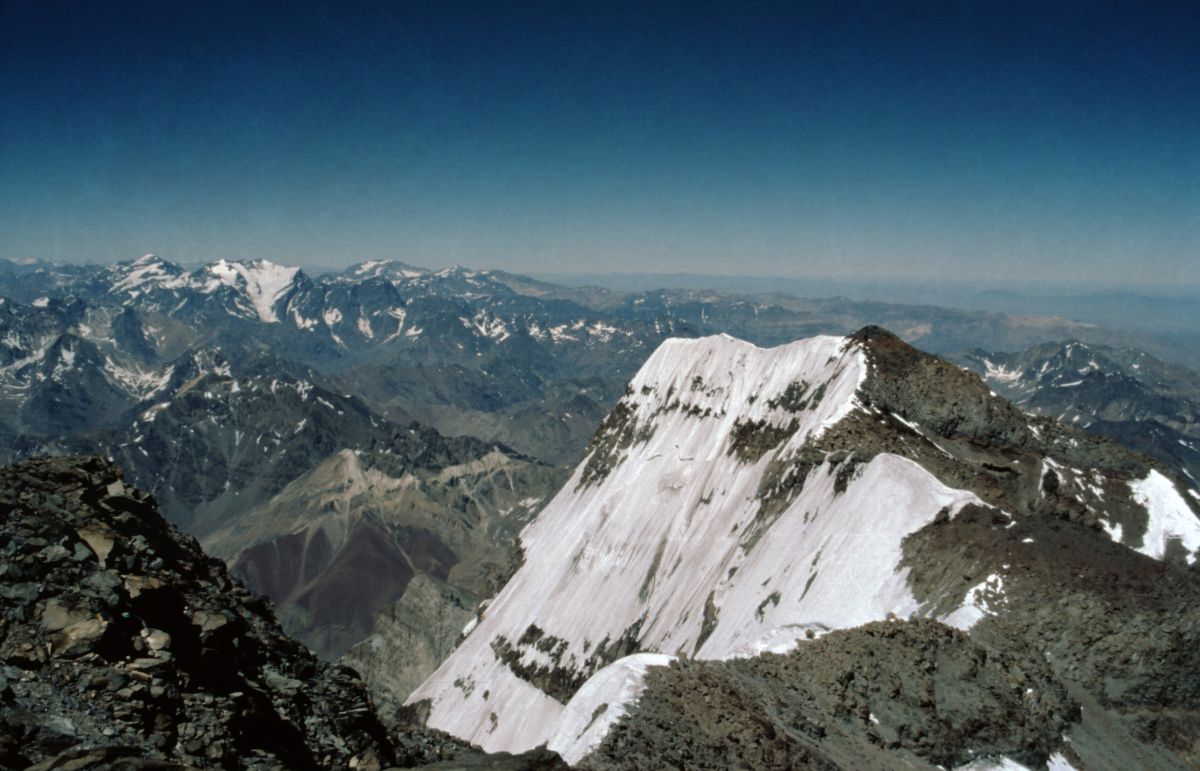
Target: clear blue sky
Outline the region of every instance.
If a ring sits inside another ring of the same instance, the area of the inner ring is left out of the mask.
[[[1194,3],[836,2],[827,3],[399,2],[367,3],[0,0],[0,257],[107,260],[154,252],[183,261],[262,257],[303,265],[333,265],[386,256],[434,266],[457,263],[522,271],[684,271],[767,275],[989,278],[1104,278],[1115,282],[1196,283],[1200,255],[1200,11]]]

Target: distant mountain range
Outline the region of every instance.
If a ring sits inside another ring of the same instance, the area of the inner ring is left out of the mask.
[[[1084,281],[1069,283],[1013,280],[1000,287],[989,281],[957,279],[949,276],[934,280],[871,278],[798,278],[674,273],[594,274],[545,274],[538,277],[569,286],[597,285],[629,293],[657,289],[714,289],[748,295],[784,293],[802,297],[848,296],[864,301],[941,306],[1014,315],[1056,316],[1144,335],[1154,341],[1156,354],[1189,367],[1200,368],[1200,286],[1122,286]]]
[[[358,396],[375,412],[403,423],[414,418],[445,432],[498,441],[552,463],[572,463],[628,379],[656,346],[668,337],[728,333],[767,346],[817,334],[845,334],[869,323],[881,323],[926,350],[948,354],[970,349],[1017,350],[1039,342],[1068,339],[1143,347],[1154,345],[1146,339],[1060,318],[1026,318],[932,307],[860,303],[844,299],[804,300],[785,295],[737,296],[702,290],[660,290],[630,293],[558,286],[503,272],[454,268],[432,271],[397,262],[370,261],[315,280],[299,270],[262,261],[213,263],[188,271],[150,254],[137,260],[105,266],[0,264],[0,294],[12,304],[5,310],[0,393],[9,395],[9,416],[0,403],[0,427],[11,435],[59,435],[68,427],[49,424],[38,404],[75,401],[74,431],[111,427],[124,411],[153,396],[181,358],[205,350],[233,363],[269,356],[316,372],[336,390]],[[90,403],[77,394],[82,385],[53,381],[71,378],[58,353],[63,347],[103,366],[88,366]]]
[[[1195,372],[1160,361],[1142,351],[1074,342],[1041,344],[1017,353],[970,352],[956,358],[980,374],[996,392],[1027,410],[1078,426],[1088,432],[1104,436],[1151,455],[1176,470],[1194,484],[1200,479],[1200,379]]]

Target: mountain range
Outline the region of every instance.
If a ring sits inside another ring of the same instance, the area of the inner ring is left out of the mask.
[[[524,749],[546,740],[569,759],[611,766],[620,714],[612,688],[629,695],[681,668],[704,681],[710,662],[726,662],[750,724],[762,724],[740,656],[786,650],[810,636],[832,652],[876,645],[879,634],[831,630],[914,615],[903,645],[947,645],[950,657],[1010,654],[1018,638],[945,642],[923,624],[969,617],[992,598],[997,575],[1014,603],[1032,602],[1034,589],[975,551],[999,548],[994,529],[1060,545],[1064,537],[1136,548],[1185,577],[1195,549],[1190,532],[1197,469],[1196,376],[1160,357],[1153,341],[1086,323],[939,308],[694,290],[621,291],[556,285],[509,273],[372,261],[318,277],[263,261],[214,263],[187,269],[150,255],[110,266],[0,264],[0,434],[6,461],[39,454],[102,453],[253,591],[269,597],[284,629],[325,659],[348,662],[364,674],[386,719],[422,717],[488,749]],[[1097,693],[1094,682],[1053,665],[1044,676],[1071,697],[1056,703],[1055,720],[1071,722],[1071,704],[1099,698],[1130,745],[1116,754],[1146,743],[1128,704]],[[1097,723],[1075,721],[1071,730],[977,752],[1043,762]],[[849,522],[840,552],[764,553],[768,546],[833,537],[805,517]],[[1111,600],[1048,569],[1049,555],[1029,545],[1031,574],[1061,580],[1101,611]],[[518,587],[574,586],[557,600],[576,615],[543,614]],[[836,765],[861,750],[857,728],[842,743],[803,746]],[[829,593],[870,576],[892,587],[870,602]],[[911,762],[967,763],[974,757],[905,747]],[[930,576],[908,563],[918,551],[963,573]],[[612,516],[644,517],[667,504],[667,515],[610,533]],[[672,459],[684,469],[703,466],[708,486],[656,467]],[[1172,627],[1149,635],[1164,657],[1179,658],[1166,639],[1191,633]],[[511,722],[526,709],[542,717],[536,737]],[[685,535],[707,510],[714,524],[695,544]],[[619,612],[587,615],[588,602],[612,596]],[[452,699],[469,691],[490,704],[464,708]],[[869,524],[886,519],[894,529],[871,540]],[[1046,628],[1076,643],[1094,632]],[[704,761],[716,766],[742,761],[720,752]],[[582,708],[592,731],[570,731]],[[954,365],[918,353],[908,343],[947,357]]]

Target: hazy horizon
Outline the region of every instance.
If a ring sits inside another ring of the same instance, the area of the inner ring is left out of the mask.
[[[530,271],[525,273],[497,265],[453,263],[441,264],[416,259],[378,258],[376,261],[393,261],[435,272],[452,268],[482,271],[501,271],[571,288],[597,287],[632,292],[666,289],[710,290],[738,294],[788,294],[818,298],[844,293],[854,299],[862,299],[873,293],[862,294],[863,287],[875,290],[873,299],[888,299],[888,289],[901,290],[890,300],[897,303],[913,302],[913,295],[929,294],[949,287],[960,293],[1001,296],[1011,294],[1028,298],[1121,295],[1172,298],[1200,298],[1200,284],[1147,282],[1141,283],[1089,280],[1047,282],[1036,278],[1006,277],[995,279],[890,277],[785,274],[713,273],[690,271]],[[337,274],[368,260],[325,263],[319,261],[304,265],[297,262],[247,255],[236,256],[222,255],[203,260],[189,259],[149,251],[135,256],[128,255],[109,260],[84,259],[58,260],[35,257],[18,258],[0,257],[4,261],[17,265],[32,265],[40,263],[101,266],[132,262],[150,255],[191,271],[220,260],[249,262],[262,259],[288,267],[298,267],[313,278]],[[816,293],[796,295],[806,288]]]
[[[337,8],[318,3],[107,3],[101,6],[8,0],[0,13],[0,257],[106,262],[152,251],[181,262],[262,258],[312,269],[389,258],[435,267],[458,264],[530,274],[695,274],[824,281],[953,281],[988,284],[1051,282],[1169,288],[1200,286],[1200,103],[1195,98],[1200,9],[1062,4],[764,4],[354,3]]]

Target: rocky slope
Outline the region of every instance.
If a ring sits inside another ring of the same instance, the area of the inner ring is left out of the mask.
[[[348,653],[387,706],[395,705],[443,660],[477,604],[498,591],[516,568],[518,532],[558,486],[563,476],[555,469],[462,439],[447,441],[432,432],[413,429],[387,447],[364,451],[341,450],[263,504],[201,539],[208,552],[228,560],[235,575],[271,598],[285,629],[330,661]]]
[[[2,692],[4,729],[0,757],[6,767],[20,767],[56,756],[61,760],[98,753],[111,760],[126,752],[192,765],[316,767],[392,759],[394,750],[362,684],[350,671],[322,664],[279,631],[266,608],[228,578],[222,564],[204,555],[194,540],[181,536],[158,517],[147,497],[125,486],[112,468],[95,459],[32,461],[0,470],[3,558]]]
[[[682,661],[647,672],[644,692],[629,716],[618,723],[579,767],[591,769],[634,769],[646,767],[808,769],[957,767],[985,757],[1005,757],[1036,766],[1057,755],[1061,733],[1079,718],[1079,707],[1041,661],[991,652],[959,631],[927,620],[911,622],[876,622],[857,629],[835,631],[788,654],[716,662]]]
[[[522,756],[487,756],[453,738],[411,725],[386,727],[378,717],[366,687],[352,669],[323,663],[281,631],[264,600],[253,596],[228,575],[222,563],[203,554],[195,540],[178,532],[157,514],[153,499],[125,484],[116,468],[97,458],[38,459],[0,470],[0,685],[0,766],[7,768],[344,768],[419,767],[446,762],[460,768],[534,769],[563,767],[556,755],[541,751]]]
[[[526,563],[487,607],[447,662],[409,698],[435,726],[494,749],[519,749],[547,741],[571,762],[585,759],[625,713],[637,732],[658,718],[628,711],[648,668],[683,658],[719,661],[802,647],[827,632],[896,617],[933,618],[963,630],[991,656],[1019,661],[1026,650],[1044,651],[1053,692],[1092,705],[1079,728],[1092,757],[1124,752],[1102,734],[1164,753],[1166,768],[1186,762],[1193,746],[1175,739],[1194,721],[1196,672],[1198,495],[1144,456],[1016,408],[963,369],[917,351],[882,329],[866,328],[849,338],[814,338],[767,351],[729,338],[669,341],[639,371],[566,486],[522,534]],[[1057,736],[1000,750],[1039,764],[1063,749],[1065,721],[1078,717],[1066,697],[1056,697]],[[969,760],[919,743],[896,746],[933,763]],[[848,758],[852,745],[839,740],[807,745],[816,758]],[[1029,718],[1007,709],[997,732],[1012,739]],[[1144,731],[1147,708],[1165,726],[1165,740]],[[1127,653],[1094,643],[1097,635],[1118,635]],[[667,731],[685,737],[705,729],[681,720]],[[716,768],[731,758],[726,747],[703,756]],[[906,680],[891,664],[880,676]],[[727,701],[716,700],[711,715],[730,709]]]

